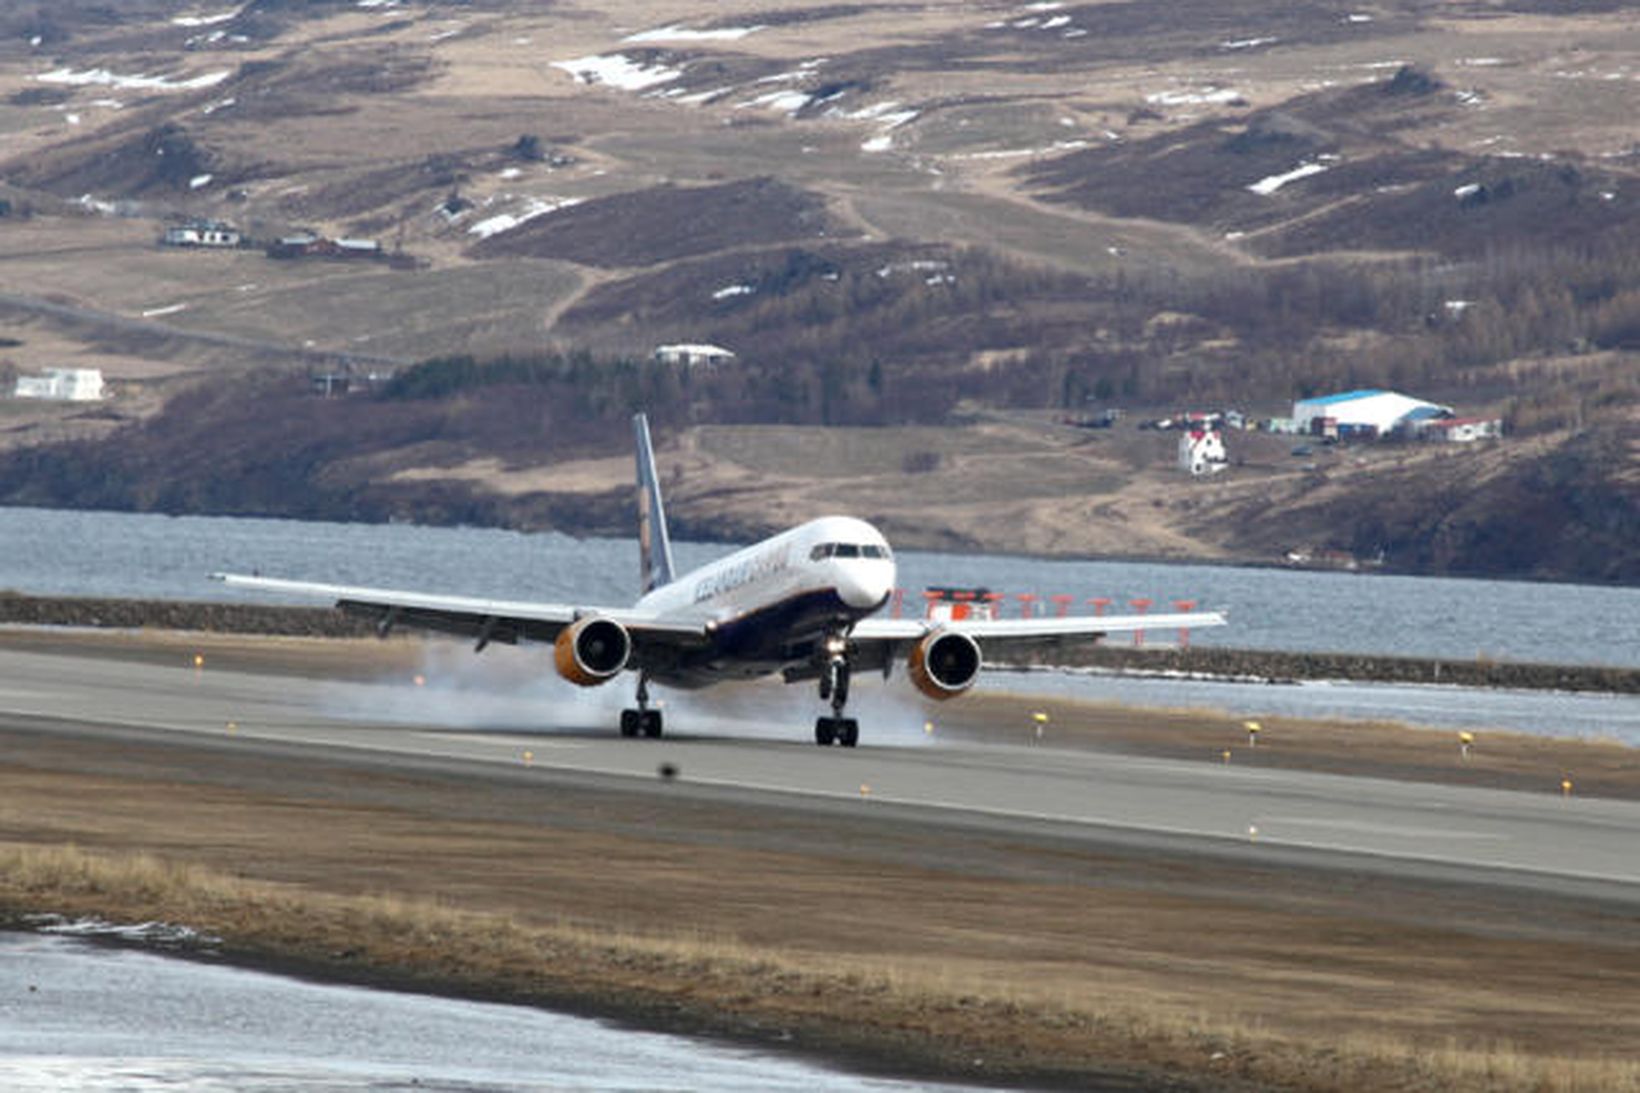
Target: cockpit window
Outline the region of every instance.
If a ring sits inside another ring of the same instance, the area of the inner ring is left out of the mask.
[[[822,543],[812,548],[810,558],[815,561],[821,561],[831,558],[858,558],[887,559],[892,556],[886,546],[875,544],[833,543]]]

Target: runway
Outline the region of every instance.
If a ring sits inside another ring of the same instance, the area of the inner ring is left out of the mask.
[[[908,740],[904,733],[874,736],[868,721],[859,750],[819,749],[806,739],[806,705],[792,687],[777,730],[744,731],[745,719],[727,728],[682,728],[660,741],[631,741],[585,727],[534,731],[521,727],[518,711],[450,729],[444,716],[418,721],[415,711],[464,700],[462,693],[432,695],[407,683],[384,684],[113,658],[89,651],[47,653],[0,646],[0,726],[58,727],[75,733],[165,735],[240,749],[266,748],[283,755],[350,755],[375,767],[456,770],[513,782],[521,779],[765,804],[772,802],[825,814],[872,816],[1094,844],[1117,844],[1424,879],[1436,878],[1640,902],[1640,803],[1140,757],[1061,746]],[[492,697],[477,689],[466,697],[476,707]],[[676,771],[675,780],[656,776],[663,766]],[[586,726],[603,715],[580,714]]]

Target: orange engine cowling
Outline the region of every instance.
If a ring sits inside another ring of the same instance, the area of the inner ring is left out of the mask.
[[[571,682],[584,687],[599,685],[615,677],[625,667],[631,651],[631,641],[627,630],[619,623],[607,618],[592,616],[578,620],[561,631],[555,641],[554,661],[558,673]]]
[[[963,693],[975,683],[980,670],[982,659],[978,644],[970,636],[952,631],[936,630],[923,638],[912,648],[909,658],[908,673],[915,686],[924,694],[935,699],[947,699]]]

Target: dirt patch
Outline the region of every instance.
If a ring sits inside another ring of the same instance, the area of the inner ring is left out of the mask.
[[[664,186],[593,200],[541,217],[478,244],[470,252],[477,257],[520,256],[557,258],[602,267],[645,266],[745,245],[765,245],[776,241],[820,238],[837,229],[820,198],[774,178],[757,178],[704,187]]]

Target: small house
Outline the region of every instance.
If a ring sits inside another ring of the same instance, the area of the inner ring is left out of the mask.
[[[17,398],[63,401],[99,401],[105,396],[105,385],[100,369],[50,369],[42,376],[24,376],[17,379],[14,393]]]
[[[316,233],[303,231],[278,238],[266,247],[267,256],[274,258],[298,258],[318,253],[323,242]]]
[[[360,258],[375,259],[384,256],[381,244],[375,240],[348,238],[339,238],[334,241],[334,256],[342,258]]]
[[[240,246],[243,235],[232,225],[218,220],[196,219],[182,224],[168,227],[161,239],[162,245],[178,247],[231,248]]]
[[[653,352],[653,358],[660,363],[675,364],[690,367],[703,365],[708,366],[726,363],[734,359],[736,355],[731,350],[711,344],[700,344],[681,343],[657,346]]]
[[[1228,465],[1227,455],[1220,430],[1216,428],[1191,428],[1180,436],[1178,448],[1178,460],[1180,468],[1193,476],[1202,477],[1223,471]]]
[[[1502,422],[1501,418],[1454,417],[1427,421],[1418,433],[1423,439],[1455,443],[1468,443],[1486,439],[1502,437]]]

